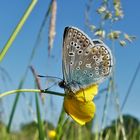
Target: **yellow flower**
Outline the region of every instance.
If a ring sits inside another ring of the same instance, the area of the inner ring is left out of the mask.
[[[72,119],[76,121],[78,123],[82,125],[86,124],[85,123],[90,121],[94,116],[96,109],[96,107],[93,101],[92,101],[95,95],[97,94],[98,90],[98,85],[94,85],[90,86],[84,89],[82,89],[78,91],[74,94],[75,93],[67,93],[64,99],[64,108],[68,115],[70,115]]]
[[[54,130],[50,130],[49,129],[48,136],[50,139],[54,139],[56,135],[56,131]]]

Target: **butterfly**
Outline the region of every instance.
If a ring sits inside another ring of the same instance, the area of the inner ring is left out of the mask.
[[[94,84],[98,84],[102,82],[108,77],[109,77],[112,71],[113,63],[113,57],[111,53],[111,51],[101,40],[97,39],[91,40],[89,36],[79,29],[75,27],[66,27],[64,31],[63,40],[63,58],[62,62],[63,76],[63,81],[59,83],[59,86],[65,88],[66,91],[69,92],[75,93],[81,89],[84,89]]]
[[[93,101],[94,97],[98,92],[98,84],[102,82],[108,77],[111,75],[113,67],[113,57],[110,50],[101,40],[97,39],[91,40],[89,36],[79,29],[75,27],[66,27],[64,31],[63,40],[63,58],[62,63],[63,75],[63,79],[59,84],[60,87],[64,88],[65,92],[64,102],[63,103],[65,111],[71,118],[81,125],[83,125],[88,122],[93,118],[96,111],[96,107]]]

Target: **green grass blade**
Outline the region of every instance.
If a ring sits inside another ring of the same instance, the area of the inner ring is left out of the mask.
[[[16,108],[20,95],[21,94],[17,94],[14,101],[13,106],[11,111],[10,116],[7,127],[7,131],[9,134],[11,126],[13,118]],[[27,73],[27,72],[26,70],[25,77],[24,76],[20,83],[18,89],[21,89],[24,83]]]
[[[60,140],[61,135],[62,137],[63,131],[62,130],[65,118],[65,114],[66,114],[63,107],[62,106],[61,114],[60,114],[57,126],[56,131],[56,140]]]
[[[20,94],[17,94],[13,105],[12,110],[10,114],[10,116],[7,128],[7,132],[9,133],[10,131],[11,125],[15,111],[19,97]]]
[[[39,139],[42,140],[46,139],[45,138],[44,130],[43,125],[43,123],[41,119],[40,109],[39,105],[38,96],[36,93],[35,97],[36,101],[36,110],[38,123]]]
[[[13,32],[10,37],[6,43],[4,47],[0,53],[0,63],[2,61],[5,55],[12,44],[18,34],[22,28],[22,27],[29,16],[37,2],[37,0],[32,0],[31,4],[29,6],[25,12],[21,19],[15,28]]]

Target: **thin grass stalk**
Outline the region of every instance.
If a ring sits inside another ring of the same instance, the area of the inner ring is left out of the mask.
[[[124,126],[123,119],[120,107],[119,99],[118,98],[117,93],[116,92],[115,102],[116,100],[115,104],[116,102],[116,108],[119,116],[120,124],[121,129],[123,137],[123,140],[127,140]]]
[[[131,92],[133,86],[135,82],[137,76],[140,70],[140,61],[137,67],[133,77],[131,81],[127,91],[125,95],[125,97],[122,104],[121,109],[122,111],[126,103]]]
[[[3,75],[3,78],[2,78],[5,84],[6,81],[4,77],[5,77],[8,79],[8,82],[9,80],[12,85],[12,80],[9,73],[8,74],[8,70],[7,72],[1,65],[0,67],[0,72],[3,74],[0,74],[2,77]]]
[[[38,127],[39,137],[40,140],[44,140],[45,138],[44,130],[43,123],[41,119],[41,115],[39,103],[38,99],[38,95],[36,94],[35,93],[36,107],[36,111],[38,123]]]
[[[0,53],[0,63],[2,61],[8,50],[11,46],[16,37],[22,28],[22,27],[28,18],[30,14],[35,6],[37,2],[37,0],[32,0],[32,1],[27,9],[23,15],[21,19],[15,28],[13,32],[10,37],[6,43],[4,47]]]
[[[64,132],[68,132],[68,130],[70,122],[69,117],[68,117],[63,124],[62,129],[63,132],[61,136],[60,135],[60,139],[63,139],[63,136],[65,140],[67,137],[66,133]]]
[[[110,78],[108,85],[106,94],[105,101],[104,105],[102,118],[101,123],[101,130],[100,134],[99,139],[102,140],[103,128],[104,130],[105,123],[105,119],[107,115],[107,111],[109,100],[109,96],[111,88],[112,82],[112,81]]]
[[[0,93],[0,98],[2,98],[9,95],[17,93],[28,92],[34,92],[38,93],[42,92],[48,94],[54,95],[63,96],[64,98],[65,94],[57,92],[45,90],[33,89],[15,89],[17,90],[13,90],[2,93]]]
[[[65,118],[65,112],[63,106],[59,117],[59,118],[56,130],[56,136],[55,140],[60,140],[60,139],[63,134],[63,130],[62,132],[63,128],[62,130],[63,126],[63,125]]]
[[[99,129],[98,118],[96,116],[96,121],[94,127],[93,128],[95,131],[93,137],[94,135],[94,140],[99,140]]]
[[[10,115],[7,127],[7,131],[9,134],[10,131],[13,118],[16,108],[19,98],[20,94],[17,94],[14,101]],[[20,83],[18,88],[20,89],[23,85],[25,77],[24,76]],[[0,98],[8,95],[12,93],[7,92],[9,93],[5,92],[7,93],[4,93],[0,94]],[[26,73],[25,72],[25,74],[26,74]]]
[[[43,30],[47,22],[47,20],[50,14],[52,6],[52,1],[51,1],[47,10],[44,17],[41,25],[39,29],[39,31],[37,35],[36,42],[35,40],[34,48],[32,52],[31,59],[33,59],[33,57],[35,53],[35,52],[39,45],[41,41],[41,37],[43,33]]]
[[[112,85],[111,89],[112,93],[115,93],[113,94],[115,97],[114,96],[115,100],[115,104],[119,117],[121,125],[121,129],[123,137],[123,140],[127,140],[125,131],[123,121],[123,119],[120,106],[119,101],[118,94],[116,90],[115,81],[115,65],[113,68],[112,81]],[[112,49],[114,55],[115,52],[115,48],[114,39],[112,42]],[[117,130],[116,131],[117,133]]]
[[[82,140],[82,136],[84,136],[86,132],[83,134],[82,131],[82,126],[80,126],[77,128],[78,132],[78,136],[77,134],[78,139],[76,140]],[[88,138],[86,139],[88,140]]]
[[[92,137],[91,133],[92,135],[92,130],[93,126],[94,122],[93,124],[95,118],[93,118],[90,122],[86,123],[85,127],[88,133],[87,134],[88,138],[91,139]]]
[[[110,130],[106,133],[105,140],[109,140],[110,134],[111,134],[111,130]]]

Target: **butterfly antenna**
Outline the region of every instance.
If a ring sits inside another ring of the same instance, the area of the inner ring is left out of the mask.
[[[38,77],[45,78],[51,78],[58,79],[62,81],[63,79],[58,77],[52,76],[47,76],[41,75],[37,75]]]
[[[50,90],[49,89],[58,84],[58,82],[56,82],[49,87],[42,91]]]

